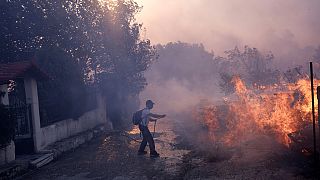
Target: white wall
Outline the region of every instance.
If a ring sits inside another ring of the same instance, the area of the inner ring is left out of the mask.
[[[0,165],[1,165],[11,162],[15,160],[15,145],[13,141],[10,141],[12,142],[5,147],[0,149]]]
[[[37,85],[37,80],[31,77],[27,76],[24,78],[25,91],[26,99],[26,103],[31,105],[32,122],[32,126],[34,146],[35,152],[37,152],[42,149],[41,148],[40,142],[41,136],[40,122],[39,105],[38,94]]]
[[[0,85],[0,94],[1,92],[5,92],[5,93],[4,97],[1,97],[0,95],[0,104],[7,105],[9,105],[8,90],[8,85],[6,84],[2,85]]]
[[[13,141],[10,141],[12,142],[5,147],[0,149],[0,165],[2,165],[10,162],[14,160],[15,160],[15,145]],[[0,85],[0,93],[1,91],[7,93],[3,96],[5,97],[0,97],[0,104],[7,105],[9,105],[8,90],[8,85],[6,84],[2,85]]]
[[[45,127],[41,128],[41,135],[40,133],[41,139],[41,149],[43,149],[50,144],[65,138],[69,137],[96,127],[97,125],[108,124],[111,129],[112,127],[111,123],[107,120],[106,113],[106,107],[104,99],[100,96],[98,96],[97,103],[98,103],[97,108],[84,114],[77,120],[71,119],[67,119]]]

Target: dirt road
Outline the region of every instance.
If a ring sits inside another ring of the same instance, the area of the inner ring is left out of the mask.
[[[157,127],[158,133],[155,134],[156,138],[156,147],[161,156],[160,158],[150,158],[149,155],[141,156],[136,155],[139,144],[133,139],[140,140],[139,131],[118,132],[108,133],[85,144],[71,152],[69,152],[63,155],[57,160],[42,168],[26,175],[21,179],[68,179],[72,180],[85,179],[164,179],[181,179],[180,169],[183,157],[188,151],[181,149],[177,149],[174,147],[175,143],[175,135],[169,126],[163,124]]]
[[[200,149],[194,144],[183,137],[183,133],[175,130],[176,125],[174,123],[162,122],[158,122],[157,131],[155,135],[156,147],[162,157],[154,159],[147,155],[143,156],[138,156],[137,151],[140,139],[139,132],[135,129],[125,132],[117,132],[107,133],[76,149],[72,152],[68,152],[55,161],[46,166],[24,176],[23,179],[34,179],[38,180],[47,179],[56,179],[60,180],[65,179],[73,180],[102,179],[113,179],[117,180],[128,179],[209,179],[316,179],[314,175],[307,170],[308,163],[286,150],[282,146],[270,148],[269,138],[265,137],[259,141],[245,142],[241,148],[233,149],[219,149],[219,147],[205,149]]]

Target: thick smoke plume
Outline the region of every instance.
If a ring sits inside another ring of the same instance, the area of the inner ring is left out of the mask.
[[[145,75],[148,81],[148,85],[145,91],[141,95],[142,103],[146,98],[151,98],[157,103],[156,108],[161,111],[172,114],[172,113],[181,112],[196,105],[200,99],[217,100],[222,95],[218,85],[218,73],[216,64],[214,64],[214,54],[206,52],[202,45],[194,45],[178,42],[180,43],[170,43],[164,46],[158,45],[157,48],[160,57],[157,62],[154,63]]]
[[[197,146],[207,149],[216,148],[222,144],[241,145],[245,142],[257,142],[256,138],[268,139],[269,145],[274,143],[284,147],[290,144],[289,134],[303,127],[310,122],[307,119],[309,111],[301,118],[302,124],[290,124],[292,118],[285,116],[286,112],[274,112],[273,107],[286,106],[288,111],[292,109],[292,115],[303,111],[296,104],[308,105],[307,97],[303,94],[309,91],[294,90],[302,87],[297,82],[301,79],[307,79],[305,69],[301,66],[285,71],[275,69],[275,56],[270,52],[264,53],[255,48],[245,47],[228,50],[223,58],[206,51],[203,45],[176,42],[157,46],[159,57],[146,74],[148,85],[140,97],[142,102],[149,98],[156,102],[155,111],[168,114],[171,121],[175,121],[181,132]],[[236,74],[250,91],[243,92],[232,85]],[[241,102],[247,104],[247,110]],[[288,129],[289,125],[293,127]],[[299,118],[296,114],[294,117]]]
[[[277,65],[284,69],[301,64],[310,58],[310,52],[314,50],[320,43],[320,39],[318,35],[320,31],[319,11],[320,1],[316,0],[303,1],[299,0],[285,0],[281,1],[273,0],[249,0],[245,1],[231,0],[227,1],[223,0],[188,0],[190,1],[178,0],[173,1],[167,0],[136,0],[144,7],[141,13],[138,17],[139,21],[143,22],[147,30],[147,36],[155,43],[160,43],[164,44],[173,41],[182,41],[190,43],[199,42],[203,43],[208,50],[213,50],[221,55],[226,50],[234,46],[241,46],[247,45],[261,49],[259,50],[268,51],[270,50],[277,55]]]

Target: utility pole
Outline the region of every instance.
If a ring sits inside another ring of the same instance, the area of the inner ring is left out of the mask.
[[[311,61],[310,63],[310,72],[311,88],[312,105],[312,113],[313,129],[313,141],[314,149],[313,147],[314,155],[314,162],[316,166],[317,164],[317,156],[316,139],[316,131],[315,116],[314,99],[314,91],[313,78],[314,80],[313,75],[313,65]]]

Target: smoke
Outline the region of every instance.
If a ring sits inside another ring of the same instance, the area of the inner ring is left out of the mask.
[[[220,100],[223,94],[219,88],[218,81],[219,74],[214,59],[214,55],[206,51],[203,45],[199,44],[190,44],[179,42],[175,43],[170,43],[166,45],[158,45],[157,50],[159,54],[159,58],[145,74],[148,84],[145,90],[140,95],[141,103],[148,99],[152,99],[156,103],[154,107],[153,112],[161,114],[167,114],[167,118],[175,123],[175,131],[185,140],[187,140],[189,145],[191,144],[195,147],[211,149],[214,148],[213,143],[208,140],[209,135],[205,129],[203,129],[203,125],[195,120],[193,114],[201,101],[205,100],[209,102],[215,102]]]
[[[265,32],[265,37],[269,37],[267,41],[261,41],[260,43],[256,43],[257,46],[264,47],[265,51],[267,46],[270,49],[275,56],[275,60],[273,65],[279,67],[283,70],[294,67],[300,65],[304,65],[311,60],[313,54],[315,50],[315,46],[310,45],[300,46],[296,39],[295,35],[289,30],[285,30],[285,31],[279,34],[273,30],[268,30],[270,31]]]
[[[213,54],[207,52],[202,45],[183,43],[180,42],[176,43],[170,43],[164,46],[158,45],[157,48],[159,55],[158,61],[153,64],[150,69],[146,72],[145,76],[147,79],[148,85],[144,91],[140,95],[141,102],[143,102],[147,99],[151,99],[156,102],[155,109],[168,114],[174,114],[185,111],[187,109],[192,108],[199,103],[200,99],[206,99],[212,101],[219,99],[222,94],[218,85],[218,75],[216,67],[214,63]]]
[[[221,143],[218,136],[223,137],[230,129],[226,128],[227,123],[239,124],[236,114],[232,122],[226,120],[231,117],[227,106],[224,102],[224,95],[219,86],[221,70],[216,57],[223,56],[225,51],[236,47],[242,47],[246,45],[257,48],[263,55],[271,51],[274,57],[271,67],[284,71],[298,65],[305,65],[311,59],[315,49],[320,43],[319,31],[320,33],[320,21],[317,20],[320,14],[317,9],[320,5],[320,1],[314,0],[309,1],[289,0],[282,1],[272,0],[265,0],[257,1],[253,0],[243,1],[232,0],[228,1],[220,0],[190,0],[186,1],[180,0],[173,1],[169,0],[140,0],[144,8],[139,18],[147,29],[147,36],[154,43],[167,44],[156,46],[160,57],[145,74],[148,84],[146,88],[140,95],[140,102],[150,99],[156,102],[153,112],[167,114],[170,121],[174,121],[177,127],[177,133],[199,150],[208,153],[213,153],[214,158],[230,158],[233,153],[225,146],[225,142]],[[240,131],[242,136],[235,136],[239,142],[236,148],[246,160],[254,162],[263,157],[267,159],[271,155],[267,152],[284,152],[288,148],[280,143],[271,135],[256,131],[254,135],[249,133],[256,127],[248,125]],[[210,118],[205,122],[199,121],[195,116],[203,101],[216,106],[218,114],[212,122]],[[235,64],[230,69],[234,69],[241,71],[240,65]],[[214,130],[209,128],[215,128],[214,121],[223,126]],[[230,95],[229,99],[236,98]]]
[[[259,108],[261,104],[255,104],[246,109],[242,101],[236,101],[236,106],[229,103],[239,98],[238,95],[228,96],[229,101],[225,102],[225,95],[220,88],[221,78],[219,72],[226,72],[225,63],[232,73],[240,73],[244,70],[241,65],[235,61],[225,62],[228,59],[219,59],[212,53],[207,52],[202,44],[191,44],[178,42],[157,46],[159,58],[145,74],[148,84],[146,88],[140,95],[141,103],[150,98],[157,103],[152,111],[159,114],[166,113],[170,121],[174,121],[180,135],[181,135],[196,147],[202,150],[206,150],[224,149],[226,145],[239,146],[243,141],[253,146],[260,138],[267,139],[271,143],[277,144],[281,147],[285,147],[271,134],[283,131],[270,131],[270,136],[266,136],[269,132],[263,132],[257,124],[261,121],[256,117],[268,116],[268,111],[262,111],[260,115],[252,117],[248,116],[260,111],[254,109],[253,107]],[[272,107],[272,101],[263,102],[263,107]],[[241,110],[234,112],[228,108],[233,107],[243,108],[243,112]],[[277,120],[283,121],[278,117],[273,125],[278,126]],[[263,99],[258,96],[254,99],[259,102]],[[235,125],[242,123],[239,127],[247,127],[242,129]],[[249,99],[247,104],[253,103]],[[251,130],[245,133],[246,128]],[[256,97],[251,94],[250,98]],[[268,77],[261,77],[264,79],[270,78]],[[208,111],[203,108],[210,108]],[[270,128],[275,126],[267,125]],[[258,59],[265,56],[261,55]],[[278,113],[282,115],[287,113]],[[280,135],[286,135],[285,132]],[[290,99],[289,96],[285,99]],[[243,113],[247,115],[240,115]]]
[[[244,1],[232,0],[228,1],[222,0],[174,0],[136,0],[143,8],[137,19],[144,24],[147,30],[146,35],[154,43],[166,44],[170,42],[182,41],[189,43],[204,43],[199,48],[209,52],[213,50],[216,55],[223,55],[225,51],[231,49],[236,46],[241,47],[245,45],[258,48],[262,52],[272,52],[275,57],[272,65],[278,69],[285,70],[300,65],[305,65],[311,58],[315,49],[320,43],[320,37],[318,33],[320,29],[319,12],[320,1],[316,0],[305,1],[295,0],[286,0],[282,1],[272,0],[263,0],[259,1],[253,0]],[[222,96],[218,86],[218,75],[212,60],[213,53],[201,52],[193,52],[191,46],[184,51],[176,49],[170,49],[168,45],[163,48],[158,47],[160,58],[145,75],[149,84],[146,89],[141,95],[141,102],[149,98],[153,99],[158,102],[155,108],[161,111],[179,111],[195,104],[201,99],[217,100]]]
[[[263,51],[272,51],[276,58],[277,67],[288,68],[309,61],[311,57],[310,52],[319,45],[320,41],[318,34],[320,31],[319,11],[320,1],[316,0],[303,1],[299,0],[285,0],[281,1],[273,0],[249,0],[245,1],[231,0],[227,1],[223,0],[177,0],[173,1],[167,0],[137,0],[143,7],[142,13],[138,16],[138,20],[143,23],[147,30],[147,37],[153,41],[151,42],[164,44],[174,41],[181,41],[191,43],[203,43],[207,50],[212,50],[221,55],[226,50],[235,46],[242,47],[246,45],[257,48]]]

